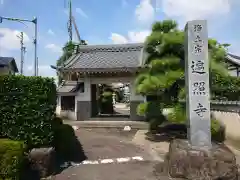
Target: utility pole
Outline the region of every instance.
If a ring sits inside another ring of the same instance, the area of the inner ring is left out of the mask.
[[[38,33],[37,24],[37,19],[35,16],[34,19],[31,21],[34,23],[35,27],[35,37],[33,42],[34,44],[34,48],[35,46],[34,51],[35,51],[34,56],[34,68],[35,66],[34,72],[34,76],[38,76],[38,64],[37,49],[37,31]]]
[[[22,75],[23,73],[23,66],[25,59],[26,47],[23,46],[22,53],[23,51],[23,57],[22,70]]]
[[[36,67],[37,67],[36,71],[37,75],[39,74],[38,61],[38,56],[37,58],[37,62]]]
[[[35,17],[34,16],[33,20],[24,19],[14,18],[4,17],[0,16],[0,23],[2,23],[4,19],[5,20],[14,21],[19,22],[25,25],[24,22],[30,22],[34,24],[35,28],[34,37],[34,41],[33,41],[35,49],[34,52],[34,76],[38,76],[37,69],[38,69],[37,65],[38,67],[37,50],[37,18]]]
[[[21,48],[20,46],[21,55],[20,70],[20,74],[23,74],[23,70],[24,58],[24,54],[26,50],[24,46],[23,39],[24,41],[23,32],[21,32],[19,36],[18,34],[17,36],[20,40],[20,42]]]
[[[72,42],[72,0],[69,0],[68,4],[69,6],[69,16],[68,27],[69,37],[69,41]]]

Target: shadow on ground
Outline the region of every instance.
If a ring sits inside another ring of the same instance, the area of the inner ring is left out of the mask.
[[[161,127],[158,127],[157,131],[151,132],[147,132],[146,135],[146,139],[151,140],[149,141],[160,142],[166,141],[169,142],[174,139],[186,139],[187,137],[187,130],[186,125],[182,124],[168,124]]]
[[[156,131],[146,133],[146,139],[151,141],[158,142],[166,141],[169,142],[174,139],[187,139],[187,126],[184,124],[165,124],[157,129]],[[221,127],[217,130],[212,130],[211,128],[212,137],[212,141],[216,143],[223,143],[225,140],[225,127]]]
[[[60,155],[62,154],[57,154],[57,158],[56,165],[54,172],[55,172],[54,175],[61,173],[62,171],[72,165],[70,164],[73,163],[80,163],[85,160],[87,159],[87,158],[84,152],[82,145],[79,140],[75,135],[73,141],[72,139],[71,147],[69,147],[70,151],[68,152],[68,156]]]
[[[71,132],[70,130],[71,135],[70,138],[66,139],[62,139],[62,143],[55,146],[56,154],[55,152],[54,162],[50,162],[48,166],[44,165],[45,169],[46,167],[47,175],[43,177],[49,176],[53,176],[59,174],[65,169],[71,166],[71,163],[80,163],[88,158],[86,156],[85,154],[81,143],[80,142],[79,138],[75,135],[74,131],[71,126],[67,125],[63,125],[66,126],[71,127]],[[23,174],[20,180],[40,180],[41,178],[41,171],[43,170],[42,168],[40,172],[38,167],[36,170],[35,166],[26,159],[24,165],[25,163],[25,167],[22,174]],[[61,135],[64,136],[64,134]]]

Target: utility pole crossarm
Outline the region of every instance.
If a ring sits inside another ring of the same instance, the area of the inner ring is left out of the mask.
[[[0,16],[0,23],[2,19],[3,20],[17,21],[21,21],[25,22],[23,21],[27,22],[31,22],[35,23],[36,19],[35,21],[36,18],[35,18],[32,20],[27,19],[13,18]]]
[[[4,19],[5,20],[14,21],[22,23],[25,25],[27,25],[22,22],[30,22],[34,24],[35,26],[35,34],[34,41],[33,41],[35,49],[34,58],[34,76],[37,76],[38,74],[37,69],[38,71],[38,64],[37,60],[38,62],[37,53],[37,18],[35,17],[34,16],[33,20],[26,19],[14,18],[0,16],[0,23],[2,23]]]

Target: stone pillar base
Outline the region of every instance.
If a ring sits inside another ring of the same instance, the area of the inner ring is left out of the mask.
[[[81,121],[88,120],[91,116],[91,101],[78,101],[77,104],[77,121]]]
[[[133,121],[144,121],[145,119],[146,118],[142,116],[138,116],[137,113],[137,108],[140,103],[142,103],[142,101],[130,101],[130,120]]]
[[[215,180],[219,179],[230,180],[237,180],[238,168],[237,168],[235,155],[231,152],[227,146],[223,144],[213,144],[211,149],[209,150],[204,149],[200,150],[201,149],[195,149],[190,146],[187,140],[182,140],[176,139],[171,142],[169,147],[168,166],[168,171],[172,178],[180,178],[196,180]]]

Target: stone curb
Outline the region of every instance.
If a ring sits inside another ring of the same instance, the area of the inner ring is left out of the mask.
[[[82,122],[76,121],[64,121],[64,123],[74,126],[76,126],[80,128],[119,128],[123,129],[126,126],[130,126],[131,128],[132,129],[136,129],[147,130],[149,126],[148,123],[144,122],[128,121],[80,121]]]

